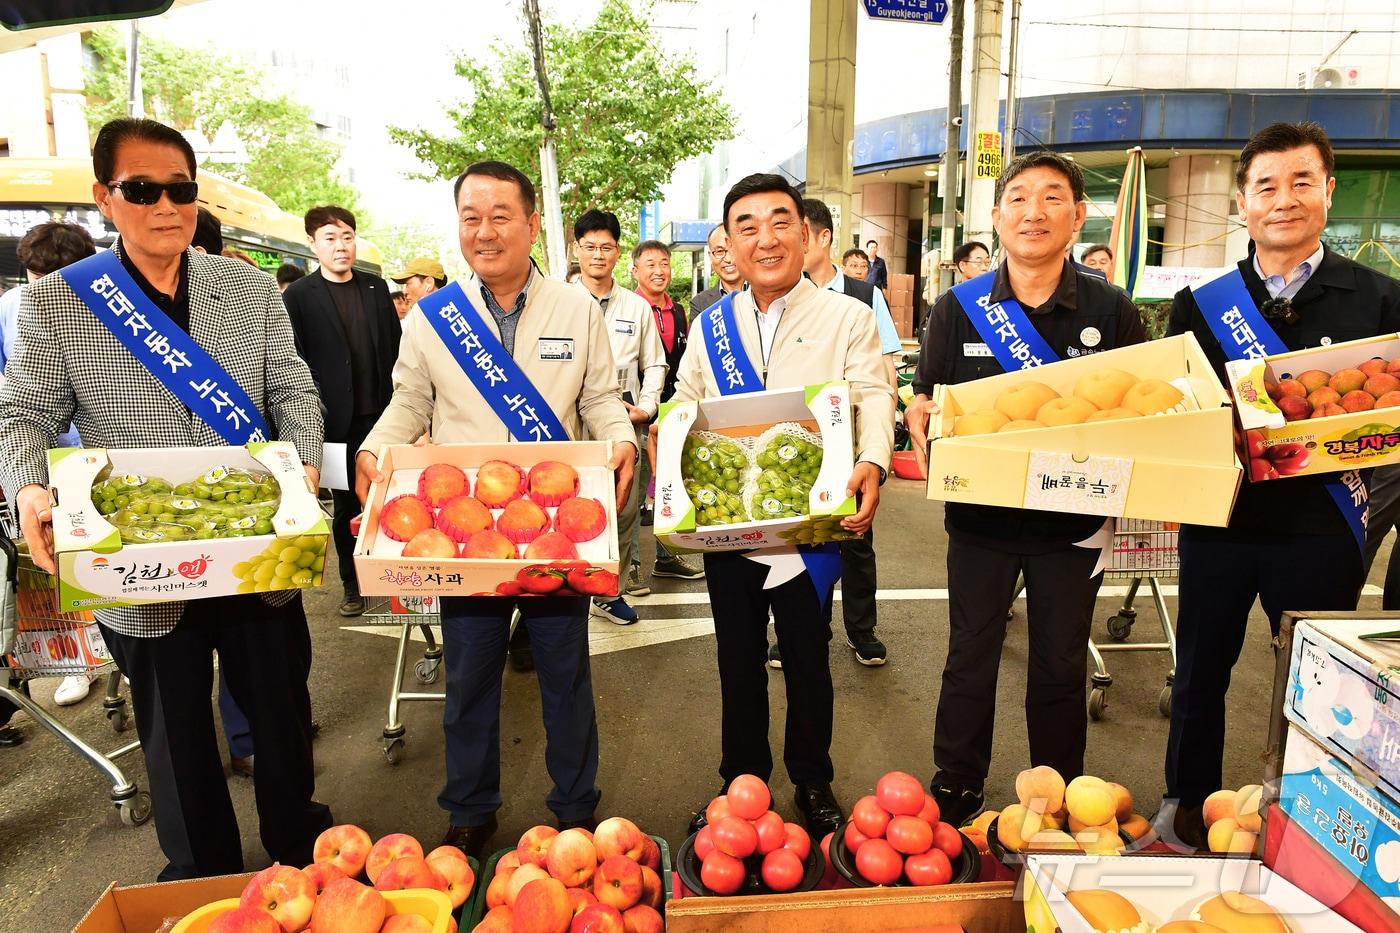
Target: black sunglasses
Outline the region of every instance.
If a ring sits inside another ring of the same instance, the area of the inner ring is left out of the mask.
[[[1301,316],[1291,303],[1290,299],[1286,297],[1276,297],[1265,301],[1260,307],[1261,314],[1268,320],[1276,320],[1287,326],[1295,325],[1301,320]]]
[[[162,193],[166,193],[174,204],[185,205],[194,203],[198,196],[198,183],[194,181],[180,181],[164,183],[148,181],[132,180],[131,181],[111,182],[107,184],[108,189],[120,190],[128,202],[140,205],[154,205],[159,201]]]

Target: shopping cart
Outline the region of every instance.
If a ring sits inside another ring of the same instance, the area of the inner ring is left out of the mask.
[[[388,763],[395,765],[401,762],[404,752],[406,728],[400,719],[399,708],[402,702],[427,701],[436,702],[444,700],[444,693],[408,692],[403,691],[408,647],[412,632],[417,628],[427,644],[422,657],[413,664],[413,676],[417,683],[425,686],[436,682],[440,675],[443,652],[433,628],[440,624],[439,601],[435,596],[405,597],[372,598],[362,619],[369,624],[400,626],[393,678],[389,696],[387,720],[382,735],[383,751]]]
[[[1124,651],[1164,651],[1170,654],[1171,664],[1159,697],[1158,708],[1162,717],[1170,717],[1176,658],[1176,640],[1170,614],[1162,593],[1162,580],[1176,577],[1178,566],[1178,524],[1132,519],[1118,519],[1113,538],[1110,567],[1104,572],[1104,580],[1128,580],[1128,589],[1121,607],[1107,621],[1107,631],[1113,643],[1100,645],[1089,639],[1088,651],[1096,669],[1091,677],[1088,711],[1094,722],[1102,719],[1107,706],[1106,691],[1114,682],[1104,662],[1104,653]],[[1162,631],[1162,641],[1126,643],[1138,615],[1134,603],[1144,579],[1149,585]]]
[[[105,716],[115,732],[122,733],[128,726],[126,702],[120,693],[121,679],[90,613],[62,613],[57,610],[57,583],[52,576],[37,569],[15,544],[16,535],[7,509],[0,513],[0,581],[4,592],[0,599],[0,657],[6,666],[0,669],[0,696],[14,704],[108,778],[112,785],[110,798],[124,824],[134,826],[147,822],[151,814],[151,798],[127,778],[115,760],[140,748],[139,741],[130,742],[107,754],[95,749],[30,699],[24,682],[37,677],[106,674]]]

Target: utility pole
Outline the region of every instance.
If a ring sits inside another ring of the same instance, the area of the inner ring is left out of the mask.
[[[558,175],[557,157],[553,137],[556,124],[552,110],[545,67],[541,24],[538,0],[521,0],[527,22],[534,66],[542,101],[541,122],[544,132],[544,141],[540,151],[541,181],[545,201],[544,222],[547,255],[550,275],[561,280],[565,278],[567,271]]]
[[[1019,67],[1019,25],[1021,6],[1021,0],[1011,0],[1011,8],[1008,53],[1007,84],[1003,145],[1003,166],[1008,165],[1015,157],[1016,142],[1015,141],[1017,97],[1016,85]]]
[[[129,37],[127,54],[128,60],[128,117],[141,118],[145,116],[140,70],[140,45],[138,20],[132,19],[129,23]]]
[[[957,223],[957,208],[960,168],[960,154],[959,133],[961,125],[962,89],[962,57],[964,30],[964,0],[951,0],[949,76],[945,150],[940,171],[940,182],[943,192],[942,227],[938,294],[944,293],[952,286],[954,267],[952,261]]]
[[[976,150],[977,134],[997,132],[999,128],[1000,78],[1003,1],[999,0],[976,0],[976,17],[974,29],[974,54],[970,128],[968,134],[970,157]],[[978,177],[975,155],[969,161],[964,218],[964,239],[993,243],[991,212],[994,202],[995,178]],[[1002,149],[999,145],[995,151],[999,156]]]

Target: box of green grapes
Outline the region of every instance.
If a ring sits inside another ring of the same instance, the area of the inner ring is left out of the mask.
[[[293,445],[282,441],[239,446],[124,449],[57,449],[50,452],[54,542],[59,572],[59,610],[70,611],[320,586],[330,528]]]
[[[676,552],[740,550],[820,543],[854,537],[841,529],[840,519],[857,511],[854,499],[845,492],[853,467],[854,448],[849,387],[844,381],[825,384],[662,405],[658,423],[654,533],[665,546]]]

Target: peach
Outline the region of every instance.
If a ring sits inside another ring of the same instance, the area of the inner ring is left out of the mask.
[[[380,929],[379,933],[432,933],[433,925],[424,917],[418,914],[403,913],[389,916]]]
[[[1359,412],[1373,409],[1375,404],[1375,397],[1360,388],[1346,393],[1339,404],[1344,409],[1348,412]]]
[[[507,903],[507,894],[510,876],[514,874],[515,869],[513,869],[496,875],[488,885],[485,892],[486,906],[490,909]]]
[[[546,532],[531,542],[527,547],[524,553],[524,559],[550,560],[561,559],[574,559],[578,557],[578,552],[573,542],[565,535],[558,532]]]
[[[414,495],[399,495],[385,503],[380,514],[380,527],[385,534],[394,540],[406,542],[419,532],[433,527],[434,521],[433,513],[426,502]]]
[[[1082,423],[1097,410],[1093,404],[1080,397],[1051,399],[1036,412],[1036,419],[1048,427]]]
[[[573,916],[571,904],[564,885],[556,879],[548,877],[530,882],[520,890],[512,907],[512,923],[516,931],[534,933],[560,933],[569,929]]]
[[[643,878],[641,865],[624,855],[614,855],[604,859],[599,865],[593,877],[592,891],[599,902],[613,907],[620,911],[624,911],[640,902],[643,892]]]
[[[1327,384],[1344,397],[1349,392],[1360,390],[1365,383],[1367,378],[1366,374],[1355,368],[1345,368],[1334,373]]]
[[[1120,829],[1125,832],[1135,840],[1140,840],[1152,830],[1151,824],[1144,816],[1134,813],[1127,820],[1119,821]]]
[[[1335,404],[1340,402],[1342,396],[1329,386],[1325,386],[1307,395],[1307,400],[1311,406],[1315,409],[1325,404],[1331,403]]]
[[[1031,430],[1045,427],[1040,422],[1033,420],[1015,420],[1008,422],[998,429],[998,433],[1003,433],[1024,430]]]
[[[646,848],[645,842],[646,836],[632,821],[622,817],[612,817],[600,822],[594,831],[593,838],[600,862],[615,855],[623,855],[637,862]]]
[[[1008,416],[998,410],[981,410],[965,414],[957,418],[953,427],[953,436],[967,436],[981,434],[994,433],[1011,420]]]
[[[1095,412],[1086,419],[1086,423],[1099,421],[1112,420],[1141,417],[1140,413],[1130,408],[1116,407]]]
[[[1208,828],[1221,819],[1234,817],[1234,803],[1236,792],[1229,790],[1220,790],[1209,795],[1203,803],[1202,812],[1204,824]]]
[[[491,908],[484,916],[481,923],[476,926],[473,933],[513,933],[514,928],[511,908],[503,904]]]
[[[626,910],[623,915],[625,933],[663,933],[664,923],[658,907],[645,904],[640,904]]]
[[[1027,849],[1061,851],[1078,851],[1080,847],[1076,840],[1068,834],[1060,830],[1050,829],[1045,829],[1037,832],[1025,841],[1023,848]]]
[[[591,498],[572,497],[559,504],[554,519],[554,529],[576,542],[592,540],[607,528],[607,514],[603,505],[599,500]]]
[[[412,836],[400,833],[386,835],[377,841],[370,851],[365,864],[365,872],[372,885],[387,865],[399,858],[412,857],[422,858],[424,853],[420,843]]]
[[[473,535],[463,547],[461,556],[465,558],[494,559],[516,559],[518,555],[517,547],[510,539],[498,532],[487,530]]]
[[[644,835],[643,851],[638,863],[658,873],[661,869],[661,855],[659,845],[650,835]]]
[[[599,902],[595,900],[574,915],[574,919],[569,929],[569,933],[626,933],[625,921],[622,912],[611,906]]]
[[[1118,829],[1117,819],[1111,819],[1104,823],[1096,825],[1083,823],[1072,816],[1068,820],[1067,827],[1070,833],[1076,835],[1086,832],[1094,832],[1109,833],[1116,836]]]
[[[640,902],[660,911],[664,901],[664,887],[661,879],[656,869],[642,865],[643,892]]]
[[[520,892],[526,885],[539,880],[553,880],[545,869],[538,865],[530,864],[523,864],[520,868],[512,872],[506,886],[506,904],[514,909],[516,905]]]
[[[434,851],[438,853],[444,849],[458,853],[457,856],[443,854],[430,854],[427,863],[446,885],[445,891],[454,909],[462,906],[470,895],[474,887],[475,873],[461,850],[448,846]]]
[[[455,465],[440,463],[430,465],[420,475],[417,494],[432,507],[438,507],[448,500],[468,491],[468,481],[465,473]]]
[[[997,838],[1008,850],[1020,852],[1026,845],[1026,841],[1043,829],[1041,814],[1030,810],[1019,804],[1014,804],[1001,811],[997,819]]]
[[[1123,399],[1123,406],[1132,409],[1140,414],[1147,415],[1167,411],[1181,403],[1184,397],[1181,391],[1169,383],[1159,379],[1147,379],[1139,382],[1129,389]]]
[[[1400,379],[1393,375],[1382,373],[1370,376],[1363,386],[1363,390],[1375,397],[1379,397],[1389,392],[1400,390]]]
[[[1394,375],[1400,375],[1400,356],[1389,361],[1384,371],[1389,374]]]
[[[1042,383],[1033,381],[1026,381],[1017,383],[1000,393],[994,403],[995,410],[1005,415],[1007,420],[1034,420],[1036,413],[1046,402],[1059,397],[1059,393]]]
[[[501,460],[491,460],[485,462],[478,468],[474,493],[475,497],[489,508],[500,508],[524,494],[526,478],[524,473],[517,465]]]
[[[1116,808],[1115,817],[1120,823],[1131,817],[1133,813],[1134,802],[1131,792],[1123,785],[1112,782],[1107,782],[1107,786],[1116,801]]]
[[[598,864],[596,849],[592,840],[578,829],[569,829],[556,835],[546,851],[544,865],[550,875],[561,881],[568,887],[586,886],[592,879]]]
[[[971,827],[979,830],[985,834],[990,826],[991,822],[997,819],[999,812],[989,809],[980,815],[971,823]]]
[[[1328,385],[1332,374],[1319,370],[1308,370],[1294,377],[1306,390],[1305,394],[1309,394],[1319,388]]]
[[[506,871],[513,870],[519,868],[521,864],[518,855],[513,849],[501,857],[497,862],[495,870],[496,874]]]
[[[215,918],[207,929],[207,933],[283,933],[283,928],[264,910],[247,906],[240,906]]]
[[[1306,389],[1302,383],[1295,379],[1283,379],[1277,383],[1277,392],[1272,397],[1292,396],[1301,397],[1305,397],[1310,394]]]
[[[571,908],[576,918],[588,905],[598,903],[596,898],[589,889],[568,887],[566,892],[570,900]]]
[[[366,831],[356,825],[344,824],[329,828],[319,835],[313,847],[313,862],[332,864],[348,877],[355,877],[362,870],[372,846],[372,839]]]
[[[1262,786],[1255,784],[1243,786],[1237,793],[1233,801],[1235,818],[1241,829],[1251,833],[1259,833],[1262,825],[1262,817],[1260,813],[1260,808],[1262,800]]]
[[[1086,775],[1076,778],[1070,782],[1065,791],[1065,803],[1071,817],[1088,826],[1096,826],[1104,824],[1114,817],[1116,810],[1116,801],[1104,781],[1098,778]]]
[[[1057,812],[1063,804],[1066,784],[1063,779],[1054,768],[1047,766],[1037,766],[1020,772],[1015,781],[1015,789],[1019,804],[1042,814]]]
[[[251,907],[265,912],[287,933],[303,930],[310,919],[317,900],[317,888],[314,882],[296,867],[275,864],[255,874],[242,891],[239,901],[241,907]]]
[[[579,476],[572,466],[558,461],[542,461],[531,468],[527,479],[530,498],[542,506],[556,506],[566,499],[577,495],[579,487]]]
[[[548,852],[554,840],[560,834],[556,828],[545,825],[536,825],[525,832],[521,837],[515,850],[522,866],[532,864],[542,867],[546,865]]]
[[[443,877],[421,857],[409,856],[391,861],[379,874],[374,883],[374,887],[381,891],[404,890],[420,888],[429,888],[447,892],[447,883]]]
[[[385,917],[388,908],[381,892],[348,878],[334,882],[320,895],[311,918],[310,933],[377,933]]]
[[[330,862],[314,862],[302,871],[312,882],[318,897],[332,882],[348,877],[340,869]]]
[[[1356,368],[1365,374],[1369,377],[1384,373],[1386,372],[1387,365],[1387,361],[1379,357],[1375,357],[1360,364]]]
[[[483,503],[471,496],[464,495],[451,498],[441,506],[436,519],[436,528],[459,543],[464,543],[475,533],[493,528],[494,520],[490,511]]]
[[[458,556],[458,545],[449,536],[433,527],[419,532],[403,547],[402,556],[412,558],[454,558]]]
[[[1074,389],[1073,395],[1088,401],[1098,409],[1105,410],[1121,407],[1124,395],[1138,380],[1136,376],[1118,369],[1105,369],[1091,372],[1080,378]]]
[[[1257,838],[1257,834],[1242,829],[1234,818],[1227,817],[1218,820],[1209,827],[1208,834],[1208,848],[1212,853],[1248,853],[1253,852]]]
[[[506,505],[496,524],[497,531],[517,544],[524,544],[533,540],[548,527],[550,520],[548,514],[543,507],[528,499],[516,499]]]
[[[1376,399],[1375,408],[1384,408],[1400,406],[1400,391],[1392,391],[1384,394]]]
[[[1306,420],[1312,416],[1312,407],[1305,398],[1301,398],[1294,396],[1284,396],[1277,400],[1276,405],[1283,414],[1286,421]]]

